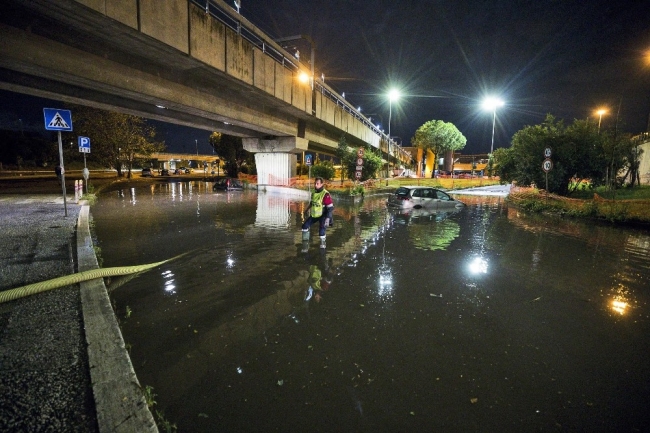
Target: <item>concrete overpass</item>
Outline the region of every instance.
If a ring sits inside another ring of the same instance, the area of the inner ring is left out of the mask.
[[[311,151],[333,154],[342,135],[351,147],[366,145],[381,150],[385,159],[395,163],[410,163],[410,154],[399,147],[339,95],[316,77],[313,68],[308,68],[221,0],[6,0],[0,15],[0,88],[12,91],[110,110],[242,137],[246,149],[255,153],[259,180],[263,185],[271,179],[280,184],[292,176],[298,152]],[[301,73],[308,75],[305,83],[298,79]]]

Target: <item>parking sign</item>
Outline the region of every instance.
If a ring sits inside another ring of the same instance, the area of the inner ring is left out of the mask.
[[[90,139],[87,137],[78,136],[78,140],[79,152],[82,153],[90,153]]]

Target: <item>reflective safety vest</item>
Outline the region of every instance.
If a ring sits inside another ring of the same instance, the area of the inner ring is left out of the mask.
[[[313,191],[312,196],[310,212],[310,215],[315,218],[322,216],[323,212],[323,202],[324,198],[328,191],[323,188],[320,192]]]
[[[320,269],[315,265],[310,265],[309,270],[309,277],[308,281],[311,287],[315,290],[322,290],[321,287],[321,281],[322,275]]]

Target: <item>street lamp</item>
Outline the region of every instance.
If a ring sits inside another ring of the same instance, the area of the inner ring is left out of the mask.
[[[595,113],[599,115],[598,130],[598,135],[600,132],[601,123],[602,119],[602,116],[607,113],[607,110],[602,108],[598,110]]]
[[[195,139],[196,153],[197,157],[198,155],[198,139]]]
[[[492,111],[493,115],[493,124],[491,144],[491,149],[490,154],[493,154],[494,140],[495,127],[496,117],[496,109],[504,105],[504,101],[499,98],[493,97],[489,97],[484,100],[483,105],[484,110],[488,111]]]
[[[400,94],[398,90],[394,89],[391,89],[388,94],[389,102],[389,112],[388,131],[388,135],[390,141],[391,122],[392,110],[392,103],[400,98]]]

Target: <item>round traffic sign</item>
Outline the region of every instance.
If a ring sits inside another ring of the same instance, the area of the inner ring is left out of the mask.
[[[546,158],[550,158],[552,154],[552,149],[550,147],[546,147],[544,151],[544,157]]]
[[[363,159],[361,158],[357,158],[357,165],[362,166],[363,164]]]
[[[364,148],[360,147],[357,152],[357,155],[360,159],[361,158],[364,156]]]
[[[542,168],[545,172],[549,172],[553,167],[552,161],[549,159],[547,158],[543,161]]]

